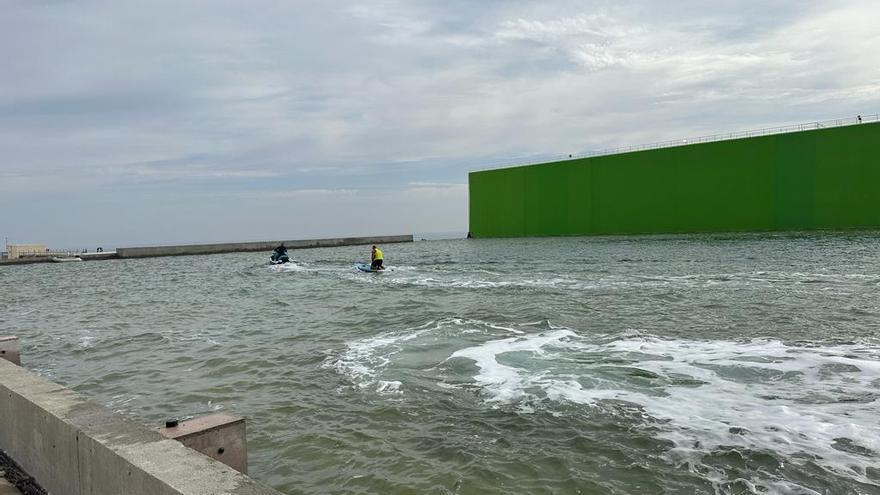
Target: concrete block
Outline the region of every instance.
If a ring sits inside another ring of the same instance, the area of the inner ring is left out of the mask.
[[[216,413],[181,422],[175,426],[167,426],[158,430],[164,436],[178,441],[186,446],[215,459],[242,473],[247,474],[247,455],[246,422],[244,417],[223,413]]]
[[[76,256],[85,261],[96,260],[103,260],[114,259],[118,257],[116,251],[106,251],[102,252],[93,252],[81,253]]]
[[[20,366],[21,365],[20,354],[20,348],[19,339],[14,336],[0,336],[0,359],[4,359]]]
[[[281,495],[274,490],[233,469],[87,399],[79,394],[35,375],[4,360],[0,360],[0,447],[11,457],[49,493],[73,495]]]

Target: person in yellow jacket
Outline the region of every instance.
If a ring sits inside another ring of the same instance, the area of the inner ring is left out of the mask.
[[[373,245],[371,253],[371,270],[383,270],[384,268],[383,261],[384,263],[384,256],[381,250],[377,246]]]

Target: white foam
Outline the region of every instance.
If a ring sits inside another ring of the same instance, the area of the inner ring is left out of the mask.
[[[488,342],[479,346],[459,350],[453,353],[451,358],[458,357],[472,359],[481,372],[475,377],[476,382],[493,390],[492,401],[509,401],[517,399],[523,395],[526,381],[533,381],[517,368],[499,363],[497,358],[500,354],[512,352],[527,352],[540,354],[544,345],[576,334],[569,330],[557,330],[540,335],[525,337],[518,337]]]
[[[390,381],[380,380],[377,385],[376,391],[381,394],[401,394],[402,392],[401,387],[403,382],[397,381]]]
[[[806,283],[819,283],[827,285],[820,290],[833,291],[835,287],[855,279],[877,279],[872,275],[858,274],[749,271],[725,273],[702,273],[677,275],[593,274],[588,278],[551,275],[545,278],[537,277],[531,272],[509,273],[505,274],[479,269],[469,269],[463,272],[459,269],[417,266],[395,267],[399,272],[394,278],[384,278],[380,283],[433,288],[446,288],[480,290],[493,289],[549,289],[571,291],[610,290],[630,289],[634,287],[672,288],[731,287],[749,287],[777,285],[781,283],[794,286]],[[361,278],[361,282],[377,283],[376,280]]]
[[[90,333],[87,333],[80,336],[79,339],[78,346],[83,349],[85,349],[93,347],[96,340],[96,337]]]
[[[791,460],[805,454],[827,470],[862,483],[877,485],[865,475],[866,469],[876,464],[870,453],[880,453],[880,426],[876,420],[880,377],[880,348],[876,346],[843,345],[822,347],[797,347],[774,340],[758,340],[746,342],[667,340],[652,338],[626,338],[602,344],[591,343],[566,330],[554,330],[522,337],[494,340],[454,352],[453,357],[471,358],[479,369],[473,380],[487,391],[490,403],[520,402],[535,398],[536,389],[552,401],[598,406],[607,398],[634,404],[651,417],[662,420],[658,436],[676,444],[668,456],[675,463],[699,464],[701,458],[713,450],[732,447],[771,452]],[[610,358],[579,362],[572,368],[572,358],[590,353]],[[507,354],[527,352],[530,357],[511,363]],[[766,487],[783,481],[766,479]],[[848,443],[850,451],[840,450],[841,442]]]
[[[299,264],[295,262],[291,262],[287,263],[270,265],[270,270],[277,272],[301,272],[309,270],[305,265]]]
[[[347,343],[346,348],[340,354],[330,351],[322,366],[333,369],[339,374],[345,376],[359,389],[387,391],[389,385],[383,383],[400,382],[393,365],[395,357],[406,349],[416,349],[420,345],[456,345],[462,336],[471,335],[477,338],[488,333],[492,335],[522,333],[522,331],[502,325],[498,325],[472,319],[451,317],[429,322],[420,326],[381,334]],[[402,382],[397,388],[403,387]]]
[[[430,277],[404,277],[393,279],[391,283],[402,285],[409,285],[438,288],[485,289],[521,288],[553,288],[581,290],[596,287],[592,284],[586,284],[574,280],[561,278],[543,279],[486,280],[480,279],[448,277],[444,278],[428,276]]]
[[[522,415],[539,410],[556,415],[570,414],[572,404],[614,412],[621,407],[641,413],[645,433],[673,443],[665,455],[670,463],[687,466],[714,483],[731,482],[719,468],[702,464],[704,456],[728,449],[770,453],[784,462],[803,463],[808,459],[834,474],[876,487],[865,471],[876,463],[870,455],[880,453],[880,424],[876,419],[880,379],[880,345],[875,343],[819,346],[787,344],[777,340],[705,341],[644,337],[645,330],[626,330],[622,337],[603,336],[588,339],[567,328],[558,328],[545,321],[513,326],[463,318],[448,318],[348,343],[341,352],[331,352],[323,364],[350,380],[353,388],[382,395],[402,394],[415,368],[423,378],[425,370],[436,366],[451,382],[437,384],[446,391],[470,390],[465,381],[472,372],[455,364],[471,361],[477,370],[472,377],[490,407],[511,407]],[[752,473],[749,482],[776,493],[810,493],[809,489],[765,473]]]

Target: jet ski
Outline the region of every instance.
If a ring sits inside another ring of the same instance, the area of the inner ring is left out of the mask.
[[[363,272],[374,273],[383,272],[388,269],[384,267],[379,269],[372,269],[371,264],[365,263],[355,263],[355,268]]]
[[[270,263],[274,265],[279,264],[289,263],[290,259],[286,249],[277,249],[273,251],[273,252],[270,258]]]

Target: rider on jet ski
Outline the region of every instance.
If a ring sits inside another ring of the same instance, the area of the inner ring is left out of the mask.
[[[276,264],[282,263],[286,263],[290,261],[286,248],[282,242],[279,246],[275,248],[271,256],[271,261]]]
[[[376,271],[384,270],[384,254],[377,246],[373,245],[371,252],[371,270]]]

